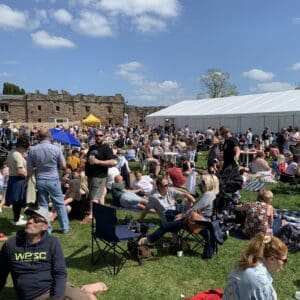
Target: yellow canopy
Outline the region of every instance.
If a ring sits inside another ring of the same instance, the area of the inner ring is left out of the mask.
[[[91,126],[95,125],[93,126],[99,125],[101,124],[101,120],[93,115],[94,114],[89,114],[87,118],[86,116],[86,118],[82,120],[83,125]]]

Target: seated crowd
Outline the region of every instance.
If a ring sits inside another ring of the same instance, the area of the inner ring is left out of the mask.
[[[9,272],[13,273],[13,282],[20,299],[34,299],[40,296],[60,296],[75,293],[74,299],[96,299],[94,293],[108,289],[103,283],[85,286],[82,290],[75,288],[71,291],[66,282],[66,269],[59,240],[51,237],[51,222],[58,220],[62,235],[70,232],[69,219],[79,219],[84,225],[92,221],[92,203],[96,202],[104,205],[110,198],[112,205],[140,211],[139,221],[143,222],[150,211],[156,213],[160,221],[159,227],[150,234],[140,239],[138,245],[145,245],[155,243],[168,232],[172,232],[172,243],[176,245],[180,231],[187,228],[187,222],[191,214],[196,212],[201,215],[204,221],[212,222],[216,200],[221,193],[219,178],[227,167],[236,168],[244,175],[244,180],[255,178],[276,180],[283,176],[300,177],[300,138],[297,127],[289,137],[284,129],[277,139],[265,128],[261,140],[253,136],[251,128],[236,140],[229,127],[223,127],[218,130],[208,129],[205,133],[191,132],[187,126],[182,130],[143,128],[126,129],[121,126],[115,128],[88,129],[88,139],[81,149],[72,149],[66,160],[59,147],[50,143],[51,137],[47,129],[42,128],[35,133],[40,142],[33,145],[23,136],[19,136],[13,149],[9,152],[6,164],[0,164],[0,213],[4,205],[13,207],[13,225],[25,225],[25,229],[16,234],[30,248],[44,240],[47,252],[53,244],[57,252],[61,266],[51,266],[43,272],[47,283],[34,293],[30,284],[25,289],[20,280],[27,282],[33,278],[21,276],[18,272],[22,264],[16,266],[8,259],[9,251],[20,251],[16,245],[16,240],[9,239],[2,248],[0,256],[0,291],[4,286]],[[272,204],[273,195],[270,190],[262,189],[254,202],[235,205],[234,210],[242,213],[245,218],[240,232],[248,238],[254,238],[231,273],[225,290],[224,299],[243,299],[230,295],[242,293],[250,297],[254,292],[244,288],[244,283],[236,281],[239,276],[245,280],[251,277],[253,290],[260,288],[255,285],[255,269],[263,273],[262,278],[268,283],[267,294],[276,296],[267,270],[280,270],[283,264],[274,265],[275,257],[284,262],[287,258],[287,251],[282,242],[272,236],[285,224],[281,219],[275,219]],[[196,170],[196,163],[201,147],[208,148],[207,171]],[[24,187],[25,179],[35,177],[37,193],[37,199],[30,199]],[[248,151],[254,150],[256,155],[247,167],[239,164],[241,150]],[[40,208],[28,208],[23,212],[28,215],[27,220],[22,219],[21,210],[32,202],[38,204]],[[141,167],[139,171],[131,172],[129,162],[135,162]],[[54,287],[50,284],[51,280],[57,280],[61,286]],[[207,233],[204,228],[200,233],[208,243]],[[2,233],[0,240],[4,242],[8,238]],[[214,253],[206,254],[202,258],[211,258]],[[32,266],[31,272],[40,267]],[[55,268],[54,276],[49,270]],[[278,146],[272,143],[278,139]],[[57,177],[62,169],[63,175]],[[239,196],[238,191],[233,191]]]

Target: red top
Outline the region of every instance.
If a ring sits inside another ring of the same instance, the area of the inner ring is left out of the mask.
[[[186,179],[183,175],[181,168],[173,167],[167,169],[167,173],[170,177],[173,183],[173,186],[176,187],[180,187],[185,184],[186,180]]]

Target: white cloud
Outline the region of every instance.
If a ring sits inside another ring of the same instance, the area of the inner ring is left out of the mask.
[[[281,91],[290,90],[295,88],[296,87],[289,83],[279,82],[271,82],[267,83],[263,83],[257,84],[257,91],[268,92],[276,92]]]
[[[190,98],[184,90],[177,81],[167,80],[160,82],[152,81],[147,79],[143,72],[144,67],[141,63],[136,61],[133,61],[126,64],[122,64],[118,65],[116,74],[121,77],[129,81],[134,87],[134,95],[129,96],[130,99],[133,99],[137,105],[139,100],[149,101],[148,105],[168,105],[179,101],[185,98]]]
[[[65,47],[70,48],[75,47],[75,44],[71,41],[62,37],[54,36],[45,31],[38,31],[38,32],[31,34],[32,39],[35,44],[44,48],[60,48]]]
[[[246,72],[243,72],[242,75],[247,78],[259,81],[267,81],[271,80],[276,76],[271,72],[266,72],[262,70],[258,69],[252,69]]]
[[[137,29],[142,32],[158,32],[165,31],[167,27],[166,23],[163,20],[145,15],[136,18],[133,20],[133,24],[135,24]]]
[[[47,18],[45,10],[36,10],[34,15],[29,16],[28,12],[14,9],[4,4],[0,4],[0,28],[2,28],[8,30],[16,30],[23,29],[32,30],[38,28],[40,25],[41,21]]]
[[[118,0],[101,0],[98,4],[99,8],[106,10],[113,14],[122,14],[128,16],[134,16],[146,14],[155,14],[162,17],[174,17],[179,16],[180,10],[179,0],[121,0],[123,1]]]
[[[300,70],[300,62],[298,62],[294,64],[288,69],[295,71],[296,71]]]
[[[142,83],[144,79],[144,77],[141,72],[142,72],[142,64],[136,61],[133,61],[126,64],[122,64],[118,65],[116,74],[128,80],[132,83],[138,85]]]
[[[74,21],[73,24],[73,28],[79,33],[93,37],[103,37],[112,36],[113,32],[111,27],[107,19],[103,16],[97,13],[92,12],[88,11],[82,11],[80,14],[80,18]]]
[[[144,33],[165,31],[167,27],[167,23],[171,18],[175,18],[179,16],[181,11],[181,6],[178,0],[112,0],[69,0],[69,2],[74,8],[77,5],[84,7],[90,10],[98,10],[109,18],[120,16],[121,17],[117,20],[121,22],[122,18],[128,18],[130,22],[135,25],[137,30]]]
[[[21,29],[26,28],[26,27],[28,23],[28,14],[17,10],[14,10],[8,6],[4,4],[0,4],[0,28],[9,29]]]
[[[61,23],[62,24],[67,24],[71,23],[72,19],[72,15],[66,10],[64,9],[60,9],[53,12],[53,16],[57,22]]]

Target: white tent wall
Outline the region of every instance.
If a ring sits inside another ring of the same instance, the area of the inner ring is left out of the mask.
[[[268,127],[272,132],[278,132],[281,128],[291,126],[296,126],[300,127],[300,113],[296,112],[295,114],[288,113],[290,114],[285,113],[273,115],[253,115],[241,116],[243,115],[235,116],[214,116],[210,117],[206,116],[191,117],[185,116],[180,116],[174,117],[174,124],[176,129],[185,127],[187,124],[191,130],[196,131],[196,130],[205,131],[209,126],[213,128],[219,128],[223,125],[227,125],[236,133],[245,133],[248,128],[252,128],[252,132],[259,134],[261,134],[264,127]],[[154,126],[165,126],[165,120],[169,118],[161,116],[163,117],[158,117],[147,119],[147,124]]]
[[[165,119],[174,119],[174,124],[177,129],[188,125],[191,130],[197,130],[204,131],[210,126],[214,128],[218,128],[223,125],[229,125],[235,133],[245,132],[248,128],[252,128],[254,133],[261,134],[264,127],[269,127],[271,131],[278,132],[281,128],[291,126],[296,126],[300,127],[300,90],[291,90],[289,91],[239,96],[234,96],[223,98],[196,100],[188,100],[177,103],[162,110],[154,113],[146,117],[146,123],[150,125],[156,126],[165,124]]]

